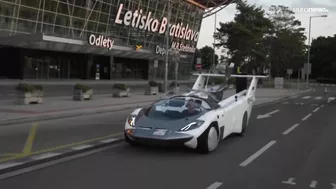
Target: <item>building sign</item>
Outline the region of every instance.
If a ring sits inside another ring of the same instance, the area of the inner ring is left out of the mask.
[[[195,53],[196,49],[197,48],[193,47],[188,44],[181,43],[177,42],[172,42],[171,47],[172,50],[176,50],[178,51],[191,53]]]
[[[161,55],[161,56],[165,55],[166,51],[166,49],[161,47],[158,45],[157,44],[155,51],[155,53]]]
[[[110,50],[112,49],[114,42],[114,40],[112,40],[109,38],[102,35],[97,36],[93,34],[92,33],[89,37],[89,44],[93,46],[98,46],[106,48]]]
[[[159,20],[155,18],[151,17],[152,16],[152,12],[148,12],[147,14],[144,14],[142,9],[133,11],[129,10],[124,14],[123,18],[121,18],[123,8],[123,4],[120,4],[118,10],[115,21],[116,24],[122,24],[127,26],[131,25],[133,27],[137,28],[151,32],[159,32],[159,34],[164,34],[167,30],[168,19],[166,17],[162,17],[159,22]],[[189,41],[193,41],[197,42],[199,37],[199,32],[194,30],[190,29],[188,24],[186,25],[185,26],[183,23],[173,24],[169,26],[169,35],[176,38],[188,40]]]

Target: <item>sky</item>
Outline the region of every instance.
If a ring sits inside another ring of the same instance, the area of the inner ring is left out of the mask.
[[[275,0],[248,0],[248,4],[255,4],[263,7],[267,12],[271,5],[281,5],[288,6],[290,9],[295,8],[325,8],[329,11],[327,13],[315,12],[295,12],[296,19],[300,20],[303,28],[307,28],[305,33],[308,39],[309,18],[310,16],[314,16],[326,14],[329,16],[326,18],[313,18],[311,26],[311,40],[320,36],[333,36],[336,32],[336,0],[283,0],[279,1]],[[206,18],[203,19],[201,28],[200,32],[200,36],[198,41],[197,48],[201,48],[207,45],[211,47],[214,41],[213,38],[215,19],[215,15]],[[233,4],[228,6],[224,9],[217,13],[216,20],[216,27],[219,27],[219,22],[227,22],[232,21],[236,13],[235,5]],[[220,49],[216,49],[216,54],[223,54]],[[309,44],[307,39],[306,44]]]

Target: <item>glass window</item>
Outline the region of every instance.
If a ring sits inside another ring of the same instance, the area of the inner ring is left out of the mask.
[[[30,20],[36,21],[37,19],[38,9],[33,8],[29,8],[21,6],[20,9],[19,18]]]
[[[65,27],[69,27],[69,18],[68,16],[58,15],[57,15],[56,19],[56,23],[54,24],[59,25]]]
[[[37,23],[30,21],[22,20],[18,20],[17,26],[16,30],[22,32],[33,33],[35,29],[35,24]]]
[[[11,17],[13,16],[13,12],[14,8],[16,5],[9,4],[5,3],[1,3],[0,6],[0,15],[11,16]]]
[[[44,7],[45,5],[44,9],[48,11],[55,12],[56,12],[56,10],[58,7],[58,2],[54,0],[45,0],[45,4]]]
[[[9,30],[11,26],[12,21],[14,21],[12,18],[3,16],[0,16],[0,29],[4,29]]]
[[[40,0],[22,0],[20,1],[21,5],[23,5],[31,7],[38,8],[39,6]]]

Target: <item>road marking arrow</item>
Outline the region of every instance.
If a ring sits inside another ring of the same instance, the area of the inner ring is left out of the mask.
[[[287,180],[289,181],[282,181],[283,185],[284,184],[296,185],[295,181],[294,183],[295,178],[291,177]]]
[[[258,114],[257,119],[262,119],[266,118],[271,117],[271,115],[280,111],[281,110],[275,110],[273,111],[263,115],[259,115]]]
[[[331,189],[336,189],[336,184],[332,183],[331,184],[333,188]]]

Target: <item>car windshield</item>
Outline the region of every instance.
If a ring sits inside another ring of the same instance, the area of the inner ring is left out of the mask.
[[[157,119],[170,120],[183,119],[194,116],[200,115],[206,110],[199,104],[203,102],[199,101],[190,98],[190,99],[181,98],[177,97],[178,98],[174,98],[160,101],[154,104],[151,108],[147,113],[147,117]]]

